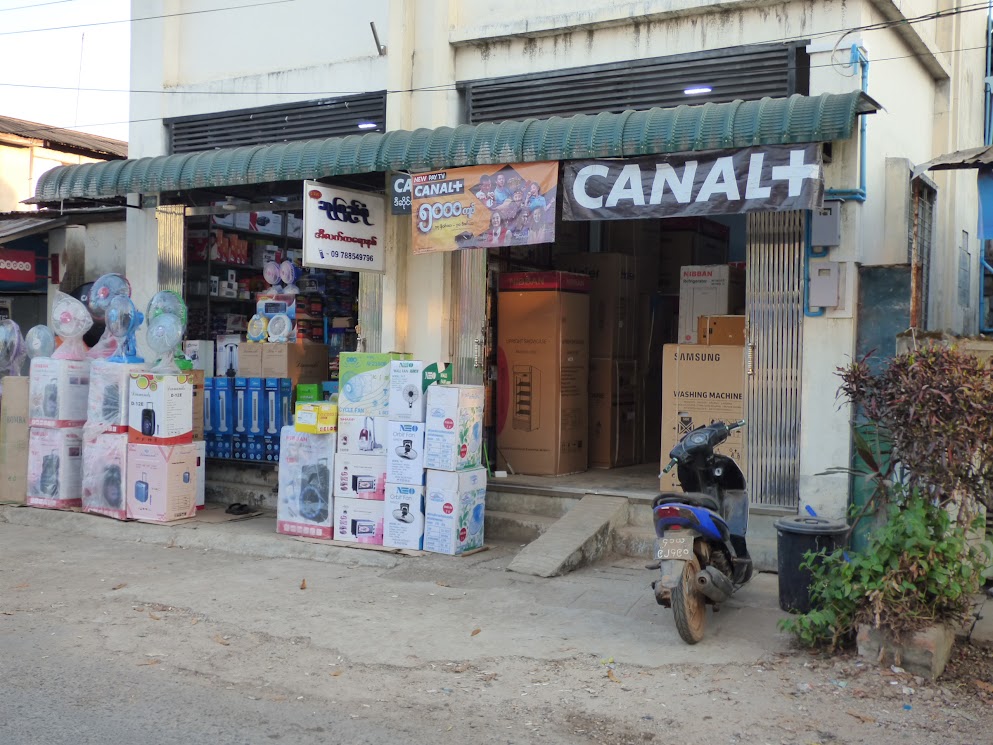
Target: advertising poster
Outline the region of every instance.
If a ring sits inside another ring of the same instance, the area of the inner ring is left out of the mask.
[[[558,162],[533,163],[467,167],[411,175],[413,252],[417,254],[473,248],[529,245],[555,242],[555,206],[558,183]]]
[[[312,181],[304,181],[303,240],[303,266],[352,271],[377,272],[385,272],[384,257],[385,201],[383,195],[339,188]]]

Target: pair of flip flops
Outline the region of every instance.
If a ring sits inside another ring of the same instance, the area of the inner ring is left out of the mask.
[[[234,503],[229,505],[225,511],[228,514],[235,515],[237,516],[250,514],[254,510],[246,504],[240,503]]]

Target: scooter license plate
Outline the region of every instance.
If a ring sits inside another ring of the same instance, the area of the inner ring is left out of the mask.
[[[656,543],[656,560],[690,560],[693,556],[693,541],[691,536],[685,535],[686,536],[666,537],[658,539]]]

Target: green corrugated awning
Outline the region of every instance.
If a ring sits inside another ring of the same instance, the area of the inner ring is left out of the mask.
[[[145,194],[308,179],[384,171],[423,171],[473,165],[615,157],[726,149],[762,145],[836,141],[851,137],[858,115],[876,112],[881,106],[863,93],[857,92],[747,101],[576,116],[376,133],[71,166],[54,168],[42,175],[37,185],[34,202],[55,202],[67,199],[100,199],[135,193]]]

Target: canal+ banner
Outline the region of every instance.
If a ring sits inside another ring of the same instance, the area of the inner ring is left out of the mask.
[[[605,159],[563,162],[563,219],[570,220],[635,219],[809,209],[822,206],[824,188],[821,149],[819,143],[793,146],[752,147],[739,150],[650,156],[628,159]]]
[[[555,208],[558,183],[558,161],[455,168],[411,175],[411,189],[413,253],[418,254],[482,247],[519,246],[555,242]]]

